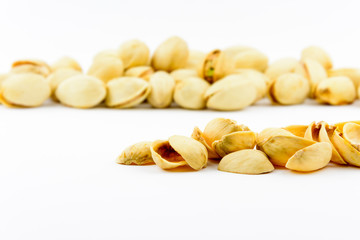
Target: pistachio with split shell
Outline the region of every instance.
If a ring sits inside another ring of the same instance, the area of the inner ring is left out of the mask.
[[[304,61],[308,60],[309,59],[314,60],[318,62],[326,69],[331,69],[332,67],[332,61],[328,54],[322,48],[315,46],[311,46],[304,49],[301,54],[301,60]]]
[[[169,38],[159,45],[155,51],[152,57],[151,64],[155,70],[161,70],[169,72],[180,68],[184,68],[187,62],[189,54],[189,50],[187,44],[184,40],[179,37],[174,36],[174,37]]]
[[[224,157],[228,154],[241,150],[246,149],[252,149],[255,147],[256,143],[256,133],[251,131],[238,131],[236,132],[230,133],[225,135],[219,140],[214,141],[212,145],[215,151],[220,157]]]
[[[158,140],[153,142],[150,147],[153,159],[156,164],[163,169],[170,169],[182,166],[188,165],[195,170],[199,170],[206,167],[208,159],[208,154],[205,146],[200,143],[194,139],[178,135],[174,135],[167,141]]]
[[[49,75],[51,73],[51,69],[49,65],[45,62],[41,60],[35,59],[25,59],[23,60],[19,60],[14,62],[12,65],[11,73],[32,73],[39,74],[45,77]]]
[[[124,69],[127,69],[133,67],[147,65],[149,61],[150,51],[147,45],[143,42],[139,40],[130,40],[125,42],[119,47],[118,54],[124,65]]]
[[[108,107],[117,108],[129,108],[137,105],[144,101],[150,93],[151,89],[148,82],[140,78],[132,77],[121,77],[111,80],[107,84],[108,93],[106,97],[105,103]]]
[[[328,78],[324,80],[319,83],[316,89],[316,94],[315,94],[317,102],[335,105],[349,104],[355,101],[356,97],[356,90],[351,80],[347,77],[334,77]]]
[[[297,59],[293,58],[284,58],[276,61],[270,64],[267,68],[265,72],[265,74],[270,80],[270,85],[280,76],[286,73],[297,73],[302,74],[303,70],[303,68],[301,64]]]
[[[149,82],[151,89],[151,91],[147,98],[148,102],[154,107],[159,108],[165,108],[169,106],[172,102],[173,98],[173,94],[175,86],[175,81],[171,75],[166,72],[162,71],[159,71],[151,75]]]
[[[267,128],[263,130],[257,135],[256,144],[257,142],[257,148],[261,149],[262,145],[266,142],[272,137],[277,136],[295,136],[291,132],[281,128]]]
[[[342,68],[338,69],[330,69],[327,71],[328,75],[328,77],[332,77],[343,76],[348,77],[353,83],[356,89],[358,89],[360,82],[360,69],[354,68]]]
[[[97,78],[101,80],[105,83],[115,78],[117,78],[123,75],[123,65],[122,61],[118,58],[117,57],[105,56],[99,56],[94,58],[94,60],[92,64],[87,73],[89,75]]]
[[[231,153],[227,155],[220,161],[218,166],[218,170],[228,172],[234,173],[249,174],[259,174],[271,172],[274,170],[274,166],[271,163],[267,157],[262,151],[250,149],[246,149]]]
[[[303,66],[305,73],[306,78],[309,80],[310,86],[310,95],[308,95],[312,98],[316,98],[316,91],[318,84],[327,78],[327,73],[325,69],[321,64],[314,60],[310,59],[306,59],[303,63]]]
[[[176,83],[176,84],[187,78],[192,77],[198,77],[197,71],[196,71],[192,69],[179,69],[172,71],[170,74],[174,79]]]
[[[204,52],[194,50],[190,50],[189,52],[189,56],[188,57],[187,62],[184,68],[187,69],[191,69],[197,71],[201,66],[206,55]]]
[[[75,70],[81,72],[82,72],[82,69],[79,63],[74,59],[70,57],[66,56],[64,56],[56,61],[53,65],[51,65],[52,72],[54,72],[61,69],[70,69]]]
[[[150,147],[151,146],[151,142],[145,141],[144,142],[140,142],[130,146],[125,149],[117,159],[116,163],[127,165],[141,165],[154,164],[154,162],[152,158]]]
[[[203,63],[199,69],[198,68],[198,73],[200,77],[201,77],[210,83],[213,83],[224,77],[229,74],[235,69],[234,67],[234,63],[233,59],[228,56],[225,52],[217,49],[211,52],[204,58]]]
[[[124,74],[124,76],[132,77],[136,77],[141,78],[147,81],[149,81],[150,77],[154,72],[153,68],[150,66],[136,66],[138,67],[133,67],[126,70]]]

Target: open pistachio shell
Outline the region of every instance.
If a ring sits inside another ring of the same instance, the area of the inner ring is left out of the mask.
[[[208,152],[208,157],[211,159],[215,159],[219,158],[219,156],[208,142],[206,141],[202,131],[197,127],[195,127],[191,136],[191,137],[205,146]]]
[[[293,136],[295,135],[285,129],[279,128],[266,128],[257,135],[256,144],[257,142],[258,147],[260,147],[268,140],[272,137],[277,136]]]
[[[295,153],[287,162],[285,167],[292,170],[305,172],[318,170],[326,166],[330,161],[332,154],[332,149],[330,144],[325,142],[320,142],[311,145],[300,150]]]
[[[49,65],[45,62],[41,60],[35,59],[27,59],[23,60],[19,60],[13,63],[12,66],[11,72],[14,73],[32,73],[39,74],[45,77],[49,75],[51,73],[51,69]]]
[[[136,77],[141,78],[147,81],[149,81],[150,77],[154,72],[153,68],[150,66],[136,66],[138,67],[133,67],[126,70],[124,74],[124,76],[132,77]]]
[[[340,132],[336,131],[335,131],[331,138],[330,137],[331,141],[343,159],[348,163],[355,166],[360,167],[360,152],[355,148],[347,141],[342,137]]]
[[[151,89],[151,91],[147,98],[148,101],[153,107],[158,108],[164,108],[168,107],[172,103],[174,90],[175,86],[175,81],[171,75],[170,76],[167,72],[161,71],[159,71],[151,75],[149,82]]]
[[[304,49],[301,54],[301,60],[304,61],[308,60],[309,59],[314,60],[318,62],[326,69],[331,69],[332,67],[332,61],[328,54],[321,48],[316,46],[311,46]]]
[[[204,59],[203,63],[199,69],[198,75],[210,83],[213,83],[224,77],[235,69],[233,59],[229,57],[226,53],[222,51],[217,49],[218,50],[214,50],[207,55]]]
[[[119,58],[115,57],[109,57],[105,56],[103,57],[99,57],[94,60],[92,64],[87,73],[88,75],[93,76],[100,79],[101,80],[105,83],[115,78],[117,78],[123,75],[123,70],[124,70],[122,61]]]
[[[70,69],[75,70],[81,72],[82,72],[82,69],[79,63],[74,59],[70,57],[66,56],[64,56],[56,61],[51,67],[51,68],[53,72],[62,69]]]
[[[175,87],[174,96],[174,101],[180,106],[184,108],[191,109],[201,109],[205,108],[206,104],[205,100],[204,95],[206,91],[210,86],[210,84],[206,81],[198,77],[189,77],[177,83]]]
[[[308,127],[306,131],[305,130],[304,138],[309,139],[307,140],[319,141],[318,139],[320,128],[320,124],[316,124],[315,122],[312,122]]]
[[[212,120],[206,125],[206,126],[203,133],[206,140],[210,145],[211,146],[214,141],[219,140],[225,135],[234,132],[243,130],[242,129],[242,127],[238,125],[236,121],[230,119],[220,118],[216,118]]]
[[[280,76],[286,73],[297,73],[302,67],[298,60],[294,58],[284,58],[278,60],[274,62],[269,65],[265,72],[265,74],[270,80],[270,85]]]
[[[315,98],[316,92],[316,91],[318,84],[327,78],[327,73],[323,66],[318,62],[314,60],[310,59],[306,59],[303,64],[307,79],[309,80],[310,84],[310,95],[308,95],[312,98]]]
[[[206,56],[207,55],[203,52],[194,50],[190,50],[189,52],[189,56],[186,64],[184,68],[189,69],[191,69],[197,71],[201,66]]]
[[[274,167],[263,152],[258,150],[246,149],[231,153],[225,156],[220,162],[218,166],[218,170],[228,172],[234,173],[249,174],[258,174],[267,173],[273,171]]]
[[[143,42],[139,40],[131,40],[124,42],[119,48],[118,53],[120,58],[123,62],[124,66],[124,70],[132,67],[139,66],[147,65],[149,60],[150,52],[150,51],[147,45]]]
[[[341,133],[343,133],[343,128],[345,124],[350,123],[360,124],[360,120],[356,121],[352,121],[342,122],[334,124],[334,126],[338,132],[339,131]]]
[[[121,77],[112,80],[107,83],[108,92],[105,103],[108,107],[119,108],[129,108],[137,105],[144,101],[149,94],[151,89],[148,83],[144,80],[140,78],[132,77]]]
[[[343,77],[333,77],[323,80],[318,84],[315,95],[318,102],[323,103],[334,105],[350,104],[355,101],[356,97],[356,90],[351,80],[347,77],[341,76]]]
[[[219,156],[223,157],[228,154],[234,152],[245,149],[252,149],[255,147],[256,141],[256,133],[255,133],[251,131],[237,131],[239,132],[235,132],[224,135],[220,140],[217,140],[212,143],[213,148]]]
[[[300,137],[304,137],[306,131],[308,127],[308,125],[292,125],[282,128],[288,131],[296,136]]]
[[[343,130],[343,138],[348,141],[351,145],[359,151],[360,151],[360,125],[358,124],[352,123],[348,123],[344,125]]]
[[[193,69],[179,69],[172,71],[170,75],[173,77],[177,85],[178,82],[179,83],[184,80],[190,77],[198,77],[197,71]]]
[[[125,149],[117,159],[116,163],[127,165],[141,165],[154,164],[154,162],[152,158],[150,147],[151,146],[151,142],[143,141],[145,142],[140,142],[130,146]]]
[[[184,160],[182,156],[173,149],[170,144],[169,141],[157,140],[152,143],[150,148],[152,155],[153,160],[156,164],[158,166],[163,169],[172,169],[178,167],[187,165],[186,161]]]

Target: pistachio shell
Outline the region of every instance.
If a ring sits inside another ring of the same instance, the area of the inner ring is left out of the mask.
[[[1,89],[2,83],[11,75],[13,74],[10,73],[6,73],[4,74],[0,74],[0,91]]]
[[[294,58],[284,58],[276,61],[269,65],[265,72],[265,74],[270,80],[270,85],[280,76],[286,73],[295,73],[302,67],[298,60]]]
[[[228,154],[234,152],[245,149],[252,149],[255,147],[256,141],[256,133],[255,133],[251,131],[237,131],[239,132],[235,132],[224,135],[220,140],[217,140],[212,143],[213,148],[219,156],[223,157]]]
[[[184,108],[191,109],[202,109],[206,106],[206,102],[204,97],[205,91],[209,88],[210,84],[206,81],[198,77],[189,77],[177,83],[175,87],[174,96],[174,101],[180,106]]]
[[[304,137],[306,131],[308,127],[307,125],[292,125],[288,126],[282,129],[284,129],[288,131],[296,136],[300,137]]]
[[[108,92],[105,103],[108,107],[119,108],[129,108],[137,105],[144,101],[149,94],[151,89],[148,83],[144,80],[140,78],[132,77],[121,77],[112,80],[107,83]]]
[[[5,105],[9,107],[36,107],[42,105],[45,101],[49,97],[51,92],[50,87],[46,81],[44,77],[38,74],[30,73],[21,73],[17,74],[12,74],[5,79],[2,83],[0,94],[0,101]]]
[[[268,57],[259,51],[252,49],[253,50],[248,50],[240,52],[234,56],[234,60],[235,68],[240,69],[254,69],[263,72],[265,71],[268,65]]]
[[[74,59],[70,57],[66,56],[64,56],[56,61],[51,67],[51,68],[53,72],[62,69],[70,69],[75,70],[81,72],[82,72],[82,69],[79,63]]]
[[[198,72],[192,69],[178,69],[173,71],[172,71],[170,75],[173,77],[176,83],[176,84],[186,79],[186,78],[193,77],[198,77],[197,73]]]
[[[359,87],[360,81],[360,69],[354,68],[341,68],[339,69],[330,69],[327,71],[328,75],[328,77],[343,76],[345,76],[352,80],[353,84],[354,84],[356,89]]]
[[[54,92],[60,83],[69,78],[70,77],[81,74],[82,73],[78,71],[71,68],[59,68],[59,69],[50,74],[46,79],[48,82],[51,88],[52,92]]]
[[[219,158],[218,154],[215,151],[206,141],[202,131],[197,127],[195,127],[191,136],[191,137],[205,146],[208,152],[208,157],[211,159],[215,159]]]
[[[124,76],[132,77],[136,77],[141,78],[147,81],[149,81],[150,77],[154,72],[153,68],[149,66],[136,66],[138,67],[133,67],[126,70],[124,74]]]
[[[211,83],[215,82],[224,77],[230,73],[234,71],[235,68],[233,59],[229,57],[226,53],[221,51],[221,50],[216,49],[218,50],[214,50],[207,55],[204,59],[203,63],[199,69],[198,68],[198,73],[200,77],[201,77],[210,83]]]
[[[246,149],[231,153],[225,156],[220,162],[218,166],[218,170],[227,172],[247,174],[258,174],[267,173],[273,171],[274,167],[263,152],[255,150]]]
[[[154,107],[159,108],[165,108],[169,106],[172,102],[173,98],[173,94],[175,86],[175,81],[172,76],[167,73],[163,71],[159,71],[155,73],[150,77],[149,83],[151,87],[151,91],[147,98],[148,102]]]
[[[301,54],[301,60],[304,61],[308,60],[309,59],[314,60],[318,62],[326,69],[331,69],[332,67],[332,61],[328,54],[325,51],[319,47],[315,46],[311,46],[304,49]]]
[[[166,40],[158,46],[153,55],[151,62],[152,65],[155,70],[161,70],[170,72],[176,69],[182,68],[186,65],[189,53],[189,50],[186,42],[182,39],[178,37],[171,37]]]
[[[353,121],[341,122],[334,125],[334,126],[338,132],[339,131],[341,133],[343,133],[343,126],[348,123],[351,123],[360,124],[360,120],[356,121]]]
[[[352,123],[348,123],[344,125],[343,130],[343,138],[348,141],[351,145],[359,151],[360,151],[360,125],[358,124]]]
[[[183,157],[173,149],[168,141],[157,140],[152,143],[150,147],[151,152],[153,160],[156,164],[158,166],[163,169],[170,169],[178,167],[187,165],[187,164]]]
[[[189,69],[191,69],[197,71],[201,66],[206,56],[207,55],[203,52],[194,50],[190,50],[189,52],[189,56],[186,64],[184,68]]]
[[[205,140],[209,143],[210,147],[214,141],[219,140],[225,135],[226,135],[233,132],[240,131],[242,130],[242,127],[238,125],[236,121],[230,119],[220,118],[216,118],[212,120],[206,125],[206,126],[203,133]]]
[[[347,141],[341,137],[340,133],[337,131],[335,131],[331,138],[330,137],[331,141],[342,158],[348,163],[355,166],[360,167],[360,152],[355,148]]]
[[[153,164],[154,162],[152,158],[150,147],[151,146],[151,142],[143,141],[145,142],[140,142],[130,146],[125,149],[118,158],[116,162],[120,164],[131,165],[140,165]]]
[[[273,102],[285,105],[290,105],[303,103],[309,94],[310,88],[309,84],[307,79],[300,75],[295,73],[286,73],[277,78],[273,84],[270,88],[269,93],[270,98]]]
[[[266,128],[257,135],[257,139],[256,140],[258,147],[260,147],[267,141],[272,137],[277,136],[294,136],[292,133],[284,129],[280,128]]]
[[[145,43],[139,40],[131,40],[124,42],[119,48],[118,53],[121,60],[123,61],[124,67],[126,69],[137,66],[147,65],[149,60],[150,53],[149,49]]]
[[[315,122],[312,122],[308,127],[306,131],[305,130],[304,138],[315,141],[318,141],[319,132],[320,128],[320,124],[316,124]]]
[[[75,75],[61,82],[58,86],[55,92],[56,98],[63,104],[71,107],[80,108],[89,108],[94,107],[99,104],[103,101],[106,95],[106,91],[105,84],[100,80],[96,78],[91,76],[81,75]]]
[[[51,69],[49,65],[45,62],[41,60],[35,59],[27,59],[23,60],[19,60],[13,63],[12,66],[11,72],[14,73],[33,73],[43,75],[44,77],[48,76],[51,72]]]
[[[231,74],[240,74],[244,80],[250,81],[256,85],[258,93],[258,95],[257,99],[260,99],[264,97],[268,91],[269,86],[268,85],[270,81],[268,77],[264,74],[258,71],[250,69],[237,69]]]
[[[102,57],[98,56],[99,57],[95,58],[90,68],[87,73],[88,75],[93,76],[100,79],[101,80],[105,83],[115,78],[117,78],[123,75],[123,64],[121,60],[115,57],[103,56]]]
[[[95,62],[104,58],[117,59],[121,60],[119,56],[117,51],[114,49],[106,49],[108,50],[104,50],[99,52],[94,56],[93,61],[94,62]]]
[[[308,60],[304,60],[304,68],[306,75],[306,76],[310,83],[310,97],[314,99],[316,94],[315,94],[318,84],[327,78],[327,73],[323,66],[319,63],[317,61],[310,59],[306,59]]]
[[[319,83],[316,90],[316,100],[321,103],[325,103],[333,105],[349,104],[356,100],[356,91],[354,86],[352,82],[349,78],[345,77],[332,77],[324,80]]]

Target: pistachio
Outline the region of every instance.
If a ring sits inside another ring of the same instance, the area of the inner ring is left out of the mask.
[[[269,65],[265,72],[265,74],[270,80],[270,85],[280,76],[286,73],[298,73],[303,71],[303,68],[297,59],[291,58],[284,58],[276,61]]]
[[[224,52],[231,58],[233,58],[240,53],[246,52],[249,51],[255,51],[256,49],[252,47],[246,46],[238,45],[236,46],[232,46],[224,49]]]
[[[277,78],[271,86],[269,90],[269,97],[274,103],[278,103],[284,105],[290,105],[303,103],[307,97],[309,93],[310,89],[309,83],[307,79],[300,75],[295,73],[286,73]]]
[[[216,153],[221,157],[223,157],[228,154],[234,152],[245,149],[252,149],[255,147],[256,141],[256,133],[255,133],[251,131],[239,131],[237,132],[229,133],[229,134],[222,136],[222,138],[213,142],[212,146]]]
[[[356,98],[356,91],[354,86],[351,80],[347,77],[332,77],[324,80],[319,83],[316,90],[316,100],[321,103],[324,103],[334,105],[351,104]]]
[[[257,135],[256,144],[257,142],[257,147],[261,148],[262,145],[268,140],[272,137],[277,136],[293,136],[295,135],[285,129],[279,128],[267,128],[263,130]]]
[[[64,56],[56,61],[51,67],[51,68],[53,72],[58,70],[61,69],[70,69],[75,70],[81,72],[82,72],[82,69],[79,63],[74,59],[70,57],[66,56]]]
[[[207,107],[212,109],[226,111],[236,110],[240,110],[254,103],[258,97],[258,89],[255,83],[246,81],[242,81],[241,75],[229,75],[210,86],[206,92],[204,96],[207,101]]]
[[[99,104],[103,101],[106,95],[106,91],[105,84],[100,80],[96,78],[91,76],[81,75],[75,75],[61,82],[58,86],[55,92],[56,98],[63,104],[67,106],[78,108],[89,108],[94,107]]]
[[[210,84],[206,81],[198,77],[188,77],[181,81],[176,84],[174,94],[174,101],[180,106],[184,108],[191,109],[202,109],[206,106],[206,102],[204,97],[205,91],[209,88]]]
[[[235,68],[233,59],[228,56],[227,53],[217,49],[209,53],[204,59],[203,63],[199,69],[198,68],[199,73],[198,71],[199,76],[203,78],[210,83],[211,83],[215,82],[224,77],[233,71]]]
[[[170,169],[182,166],[188,165],[195,170],[199,170],[202,168],[206,167],[207,163],[208,156],[206,148],[202,144],[195,140],[187,137],[175,135],[170,137],[168,141],[157,140],[151,144],[151,151],[154,162],[160,167],[164,169]]]
[[[343,130],[343,138],[349,142],[353,147],[359,151],[360,151],[360,125],[355,123],[348,123],[344,125]]]
[[[357,90],[360,84],[360,69],[352,68],[341,68],[339,69],[329,69],[327,73],[328,73],[328,77],[346,76],[347,77],[352,81]]]
[[[150,77],[149,83],[151,87],[151,91],[147,98],[148,102],[154,107],[159,108],[165,108],[169,106],[172,102],[173,98],[173,94],[175,86],[175,81],[172,76],[167,73],[163,71],[159,71],[155,73]]]
[[[240,69],[254,69],[263,72],[265,71],[268,65],[268,57],[259,51],[255,50],[246,50],[248,51],[243,51],[239,53],[234,56],[234,60],[235,68]]]
[[[327,78],[327,73],[323,66],[319,63],[317,61],[310,59],[306,59],[308,60],[304,60],[304,65],[303,65],[305,72],[306,76],[310,83],[310,95],[308,95],[312,98],[315,98],[316,92],[316,91],[318,84]]]
[[[201,66],[203,62],[205,57],[206,57],[206,54],[200,51],[190,50],[189,53],[188,59],[186,64],[184,68],[189,69],[191,69],[197,71]]]
[[[311,46],[304,49],[301,54],[301,60],[304,61],[308,60],[309,59],[314,60],[318,62],[326,69],[331,69],[332,67],[332,63],[331,59],[327,53],[321,48],[316,46]]]
[[[122,77],[111,80],[107,84],[108,93],[105,102],[108,107],[119,108],[129,108],[137,105],[144,101],[149,94],[151,89],[150,88],[149,83],[144,80],[140,78],[132,77]]]
[[[355,166],[360,167],[360,152],[345,139],[342,137],[342,133],[338,131],[334,131],[334,134],[330,137],[331,141],[340,155],[347,163]]]
[[[150,77],[154,72],[153,68],[149,66],[136,66],[138,67],[133,67],[126,70],[124,74],[124,76],[132,77],[136,77],[141,78],[147,81],[149,81]]]
[[[119,48],[118,53],[121,60],[123,61],[124,67],[126,69],[133,67],[147,65],[149,60],[150,52],[149,48],[147,46],[144,42],[137,40],[131,40],[123,43]]]
[[[245,81],[255,85],[257,89],[257,95],[256,100],[259,100],[263,98],[266,94],[268,90],[268,86],[267,85],[269,81],[268,77],[262,73],[258,71],[250,69],[237,69],[229,76],[234,75],[240,75],[241,77],[242,78],[238,77],[238,81]]]
[[[151,64],[155,70],[161,70],[169,72],[173,71],[173,70],[185,67],[189,54],[189,50],[186,42],[182,39],[178,37],[171,37],[163,42],[155,51],[151,60]]]
[[[130,165],[142,165],[153,164],[154,162],[152,158],[150,147],[151,146],[151,142],[143,141],[145,142],[140,142],[130,146],[125,149],[117,159],[117,163],[121,164]]]
[[[218,166],[218,170],[228,172],[234,173],[249,174],[259,174],[271,172],[275,169],[264,153],[258,150],[246,149],[247,150],[242,150],[231,153],[223,158],[220,162]]]
[[[51,72],[51,69],[49,65],[45,62],[41,60],[33,59],[28,59],[24,60],[20,60],[13,63],[12,66],[11,72],[14,73],[33,73],[43,75],[44,77],[48,76]]]
[[[60,68],[52,73],[46,78],[51,88],[52,92],[53,93],[54,93],[59,84],[70,77],[81,74],[82,73],[78,71],[70,68]]]
[[[292,125],[282,128],[288,131],[294,135],[300,137],[304,137],[306,131],[308,127],[307,125]]]
[[[106,58],[110,57],[112,59],[117,59],[121,60],[119,56],[117,51],[113,49],[107,49],[102,51],[101,51],[96,54],[93,59],[93,62],[95,62],[104,58]]]
[[[44,77],[38,74],[30,73],[21,73],[17,74],[12,74],[5,79],[2,83],[0,94],[0,102],[9,107],[36,107],[42,105],[45,101],[49,97],[51,92],[50,87],[46,81]]]
[[[101,80],[106,83],[111,80],[118,77],[122,76],[123,72],[123,64],[121,60],[115,57],[107,56],[96,56],[92,64],[87,73],[89,75],[97,78]]]
[[[179,69],[172,71],[170,74],[174,79],[176,83],[176,84],[189,77],[198,77],[197,73],[198,72],[192,69]]]

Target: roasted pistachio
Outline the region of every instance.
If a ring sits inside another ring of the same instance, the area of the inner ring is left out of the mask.
[[[198,68],[199,72],[198,71],[199,76],[211,83],[215,82],[229,74],[235,69],[233,59],[228,56],[227,53],[217,49],[209,53],[204,59],[203,63],[199,69]]]
[[[265,71],[268,65],[268,57],[259,51],[255,50],[249,50],[238,53],[234,58],[234,60],[235,68],[240,69],[254,69],[263,72]]]
[[[53,93],[54,93],[59,84],[63,81],[73,76],[81,74],[82,73],[78,71],[70,68],[61,68],[51,73],[47,78],[47,80],[50,86]]]
[[[184,108],[191,109],[201,109],[205,108],[206,104],[205,100],[204,95],[207,89],[209,88],[210,84],[206,81],[198,77],[189,77],[182,80],[176,84],[174,94],[174,101],[180,106]]]
[[[150,51],[146,44],[143,42],[139,40],[131,40],[124,42],[119,48],[118,53],[120,58],[123,62],[124,66],[124,69],[127,69],[133,67],[147,65],[149,61]]]
[[[352,68],[341,68],[339,69],[329,69],[327,73],[328,73],[328,77],[346,76],[347,77],[352,81],[356,89],[358,89],[360,82],[360,69]]]
[[[43,75],[44,77],[48,76],[51,72],[51,69],[49,65],[45,62],[41,60],[33,59],[27,59],[23,60],[19,60],[13,63],[12,66],[11,72],[14,73],[33,73]]]
[[[172,71],[170,75],[174,78],[175,82],[178,83],[183,80],[189,77],[198,77],[197,73],[198,72],[192,69],[178,69],[173,71]]]
[[[75,70],[81,72],[82,72],[82,69],[79,63],[74,59],[70,57],[66,56],[64,56],[56,61],[51,67],[51,68],[53,72],[62,69],[70,69]]]
[[[310,95],[308,95],[312,98],[315,98],[316,92],[316,91],[318,84],[327,78],[327,73],[325,69],[320,63],[316,61],[311,59],[306,59],[308,60],[304,60],[304,64],[303,65],[307,79],[309,80],[310,86]]]
[[[334,105],[351,104],[356,98],[356,91],[354,86],[351,80],[347,77],[332,77],[324,80],[319,83],[316,89],[316,100],[321,103],[324,103]]]
[[[132,77],[136,77],[141,78],[147,81],[149,81],[150,77],[154,72],[154,70],[149,66],[136,66],[138,67],[133,67],[126,70],[124,76]]]
[[[167,73],[163,71],[158,71],[151,76],[149,82],[151,89],[151,91],[147,98],[148,102],[154,107],[159,108],[165,108],[169,106],[172,102],[173,98],[173,94],[175,86],[175,81],[173,77]]]
[[[332,61],[328,54],[321,48],[316,46],[311,46],[304,49],[301,54],[301,60],[304,61],[308,60],[309,59],[314,60],[318,62],[326,69],[331,69],[332,67]]]
[[[197,71],[201,66],[203,62],[206,55],[205,53],[200,51],[190,50],[189,52],[189,56],[186,64],[184,68],[189,69],[191,69]]]
[[[212,145],[214,150],[219,156],[223,157],[228,154],[234,152],[245,149],[252,149],[255,147],[256,141],[256,133],[255,133],[251,131],[239,131],[231,133],[225,135],[219,140],[214,141]]]
[[[130,146],[125,149],[118,158],[116,162],[120,164],[131,165],[141,165],[154,164],[154,162],[152,158],[150,147],[151,146],[151,142],[143,141],[145,142],[140,142]]]
[[[93,76],[101,80],[105,83],[115,78],[122,76],[123,72],[123,64],[121,60],[116,57],[107,56],[104,56],[100,57],[96,57],[87,73],[88,75]]]
[[[255,70],[249,69],[237,69],[232,73],[235,74],[241,75],[241,80],[243,81],[247,81],[251,84],[253,84],[256,86],[258,94],[256,99],[259,100],[263,98],[266,94],[268,90],[269,79],[267,76],[260,72]]]
[[[291,58],[284,58],[278,60],[274,62],[269,65],[265,72],[265,74],[270,80],[270,85],[280,76],[286,73],[297,73],[301,74],[302,71],[303,73],[303,68],[299,61],[297,59]]]

